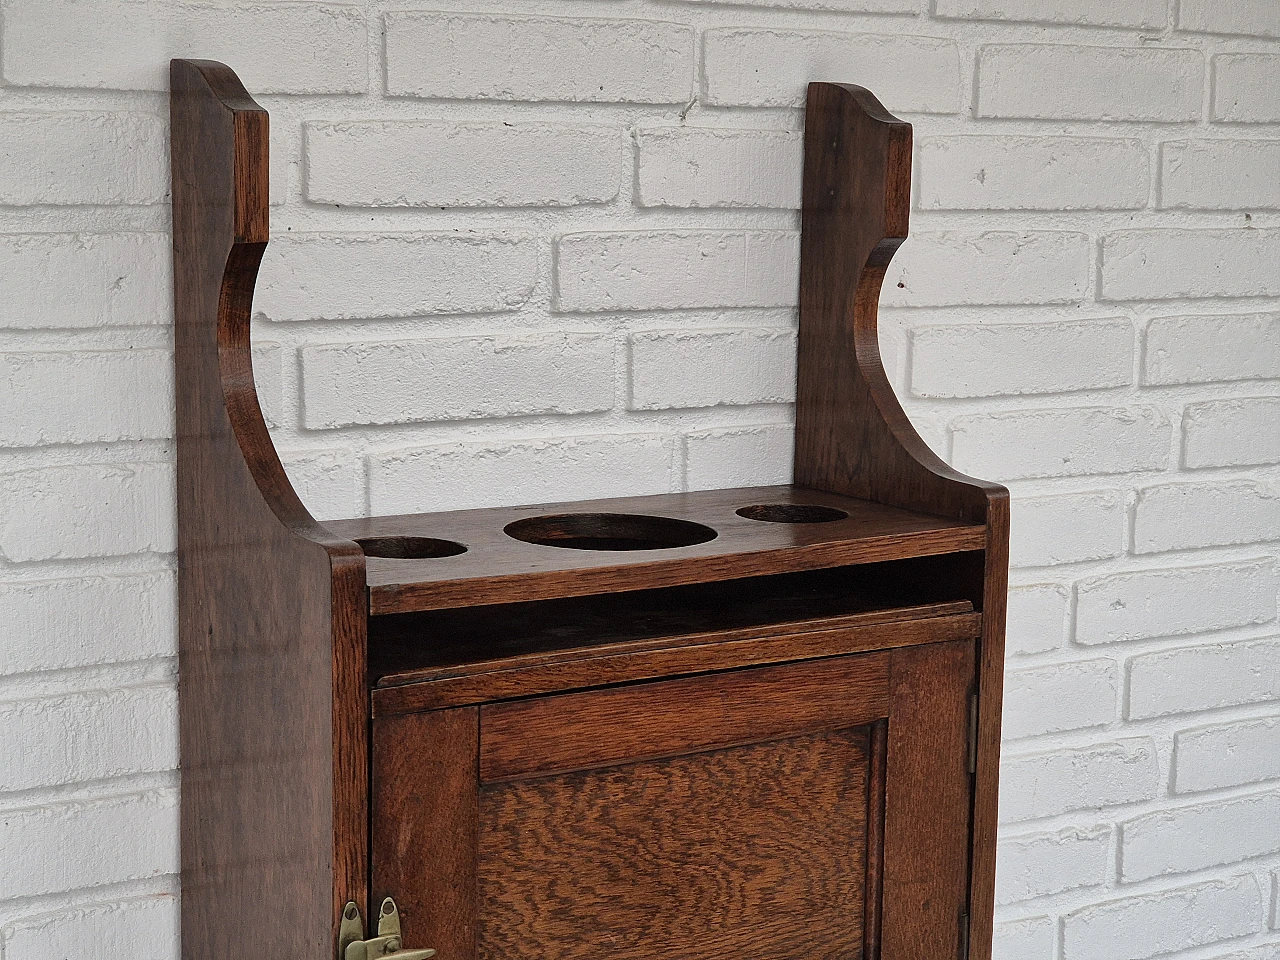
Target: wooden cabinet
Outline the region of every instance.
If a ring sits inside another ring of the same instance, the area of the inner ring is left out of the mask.
[[[974,642],[963,640],[774,666],[765,666],[513,701],[379,717],[373,731],[372,869],[375,898],[395,897],[411,942],[433,944],[444,957],[716,960],[740,955],[789,960],[886,956],[957,956],[966,908],[970,776],[969,705],[974,682]]]
[[[1001,487],[960,476],[936,458],[912,431],[879,364],[875,308],[885,268],[907,229],[912,131],[859,88],[813,83],[808,94],[794,484],[621,499],[316,522],[294,494],[273,447],[253,387],[248,323],[257,268],[268,239],[267,117],[224,65],[175,60],[172,73],[174,244],[177,367],[183,843],[183,957],[194,960],[260,955],[327,960],[435,949],[440,960],[708,960],[749,955],[784,960],[936,960],[990,957],[1007,547],[1007,496]]]

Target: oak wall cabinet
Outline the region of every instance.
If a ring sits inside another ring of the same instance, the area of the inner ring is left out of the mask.
[[[181,60],[172,64],[172,152],[178,426],[183,884],[182,945],[187,960],[264,956],[298,960],[436,955],[442,960],[854,960],[932,960],[989,957],[1007,559],[1007,492],[952,472],[915,435],[882,370],[875,329],[878,294],[888,261],[907,233],[912,132],[863,89],[819,82],[809,87],[806,127],[794,485],[317,523],[295,495],[275,451],[255,395],[248,338],[255,277],[268,237],[268,119],[225,65]]]

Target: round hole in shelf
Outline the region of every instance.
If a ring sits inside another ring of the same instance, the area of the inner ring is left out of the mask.
[[[510,537],[528,543],[570,549],[610,551],[652,550],[685,547],[710,541],[718,535],[712,528],[691,521],[658,516],[599,513],[579,513],[530,517],[507,525],[503,531]]]
[[[827,506],[808,504],[764,504],[748,506],[738,509],[735,513],[747,519],[764,522],[793,524],[824,523],[847,519],[848,512]]]
[[[466,552],[467,548],[463,545],[454,541],[432,538],[408,536],[386,536],[357,539],[356,542],[368,557],[403,559],[434,559],[456,556]]]

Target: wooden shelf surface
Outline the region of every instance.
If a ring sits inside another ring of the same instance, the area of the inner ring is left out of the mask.
[[[437,558],[411,559],[369,556],[366,563],[371,616],[648,589],[984,549],[986,529],[982,524],[958,521],[795,486],[774,486],[333,521],[323,525],[336,536],[358,541],[374,538],[431,538],[461,544],[466,552]],[[670,518],[702,525],[716,531],[713,540],[672,548],[633,550],[588,550],[523,542],[503,532],[510,524],[535,517],[570,514],[620,514]],[[738,509],[757,505],[818,506],[843,511],[848,517],[818,524],[769,522],[738,516]]]

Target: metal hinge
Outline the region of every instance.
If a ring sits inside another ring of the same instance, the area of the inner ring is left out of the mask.
[[[403,949],[399,914],[394,900],[388,896],[383,902],[378,920],[377,937],[369,940],[364,940],[364,927],[359,908],[354,902],[348,902],[344,908],[340,925],[337,958],[341,960],[371,960],[388,957],[398,960],[428,960],[436,955],[435,949]]]
[[[969,714],[968,759],[968,770],[971,775],[977,773],[978,736],[979,699],[977,693],[970,694]]]
[[[969,917],[967,913],[962,913],[960,917],[960,938],[958,956],[958,960],[968,960],[970,947],[970,930]]]

